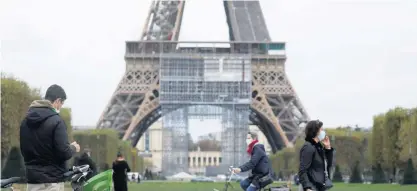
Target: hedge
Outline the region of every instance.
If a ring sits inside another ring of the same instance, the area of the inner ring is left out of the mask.
[[[137,156],[137,149],[133,148],[128,142],[123,141],[119,139],[117,131],[110,129],[95,129],[93,130],[77,130],[73,132],[73,137],[76,142],[81,146],[81,151],[84,151],[86,149],[90,149],[91,156],[92,160],[97,164],[98,170],[102,171],[108,169],[106,168],[111,168],[113,162],[116,158],[117,153],[120,152],[124,155],[126,160],[131,168],[132,172],[137,172],[143,170],[143,159]]]

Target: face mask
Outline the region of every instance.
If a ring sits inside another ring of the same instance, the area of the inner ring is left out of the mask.
[[[55,111],[59,114],[60,113],[60,109],[58,109],[54,108]],[[59,99],[59,102],[62,108],[62,103]]]
[[[319,135],[316,137],[320,140],[319,141],[325,140],[324,139],[326,135],[325,131],[323,130],[321,131],[320,131]]]
[[[248,146],[251,142],[252,143],[253,140],[251,139],[246,139],[246,143]]]

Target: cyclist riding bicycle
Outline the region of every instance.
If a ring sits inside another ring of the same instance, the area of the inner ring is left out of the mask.
[[[241,181],[240,184],[243,190],[248,191],[255,191],[265,187],[273,182],[272,178],[270,173],[272,172],[270,162],[266,154],[264,145],[258,142],[258,137],[257,133],[253,132],[248,132],[246,142],[248,146],[247,148],[247,152],[251,157],[249,161],[238,168],[233,168],[234,173],[245,172],[251,170],[249,177]]]

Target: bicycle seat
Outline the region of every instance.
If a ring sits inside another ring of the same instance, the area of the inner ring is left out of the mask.
[[[10,177],[12,178],[5,179],[1,179],[0,183],[1,187],[2,188],[6,188],[11,186],[12,184],[20,182],[23,179],[20,177]]]

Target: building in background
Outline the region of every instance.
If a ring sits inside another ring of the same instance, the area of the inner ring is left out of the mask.
[[[212,132],[214,133],[209,133],[205,135],[198,136],[198,140],[196,141],[205,140],[212,140],[219,141],[220,143],[221,139],[221,132]]]
[[[77,125],[73,125],[72,128],[72,130],[85,130],[96,129],[96,127],[94,126],[86,126],[88,125],[81,126]]]
[[[160,120],[152,124],[149,128],[140,139],[136,147],[142,155],[148,157],[144,157],[146,164],[153,164],[147,167],[153,171],[153,172],[157,172],[161,171],[162,161],[162,143],[163,139],[162,134],[162,121]],[[188,156],[189,172],[192,174],[205,174],[206,167],[215,166],[219,166],[222,160],[221,155],[221,151],[202,151],[198,146],[196,150],[190,150]],[[271,148],[264,134],[254,125],[250,125],[248,130],[258,132],[259,142],[265,145],[266,152],[269,154],[271,152]],[[203,136],[199,136],[198,141],[207,140],[221,141],[221,132],[213,132]]]
[[[190,150],[188,159],[189,169],[189,173],[193,174],[204,175],[206,171],[206,167],[211,166],[219,166],[221,163],[222,158],[221,157],[221,151],[201,151],[198,147],[197,151],[191,151]]]
[[[145,155],[144,159],[146,164],[152,164],[152,166],[147,166],[147,168],[152,170],[153,172],[157,172],[161,171],[162,159],[162,124],[161,120],[158,120],[158,121],[151,125],[149,128],[143,135],[138,142],[136,146],[136,147],[139,151],[140,154]]]

